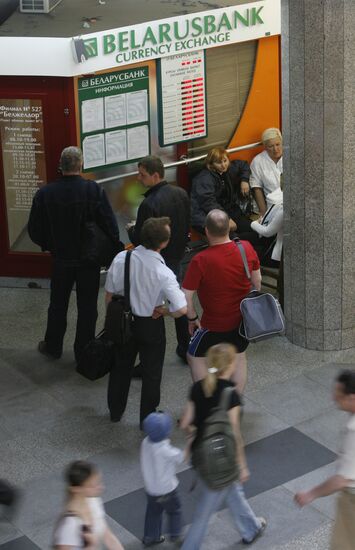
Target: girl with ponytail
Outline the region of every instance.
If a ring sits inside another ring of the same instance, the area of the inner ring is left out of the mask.
[[[266,526],[266,520],[261,517],[256,517],[245,497],[242,485],[250,477],[246,462],[243,442],[240,430],[240,407],[241,403],[239,394],[235,391],[230,393],[228,412],[229,419],[233,429],[237,446],[236,456],[240,473],[238,482],[233,482],[223,489],[213,490],[206,485],[202,479],[198,478],[202,489],[199,501],[196,507],[193,522],[188,532],[181,550],[196,550],[201,547],[207,530],[210,517],[225,502],[231,513],[236,527],[241,534],[243,543],[250,544],[262,533]],[[193,384],[186,407],[179,426],[186,431],[191,442],[192,449],[203,432],[204,421],[211,413],[213,408],[218,407],[222,393],[226,387],[235,387],[230,379],[234,373],[236,361],[236,349],[232,344],[222,343],[212,346],[207,353],[207,372],[203,379]]]

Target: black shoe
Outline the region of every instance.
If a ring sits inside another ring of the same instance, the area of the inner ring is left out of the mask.
[[[147,547],[148,547],[163,543],[165,541],[165,537],[163,536],[161,536],[158,540],[154,541],[145,542],[143,538],[143,542],[142,540],[144,546]]]
[[[177,346],[176,350],[176,354],[177,354],[179,358],[181,358],[184,363],[187,364],[188,364],[187,357],[187,350],[183,350],[180,346]]]
[[[142,374],[143,370],[141,363],[140,363],[134,367],[133,370],[132,378],[136,379],[140,379],[142,378]]]
[[[48,350],[46,341],[40,341],[37,348],[39,352],[48,358],[53,359],[58,359],[60,358],[62,354],[60,353],[53,353]]]
[[[121,415],[116,415],[110,414],[110,421],[113,423],[121,422],[120,421],[122,417],[122,413]]]

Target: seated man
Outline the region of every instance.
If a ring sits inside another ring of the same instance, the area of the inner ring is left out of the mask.
[[[251,222],[251,231],[239,234],[240,239],[249,241],[252,244],[258,255],[261,265],[265,267],[279,267],[282,252],[283,242],[283,193],[281,189],[278,189],[267,195],[268,204],[271,204],[264,215],[257,220]]]

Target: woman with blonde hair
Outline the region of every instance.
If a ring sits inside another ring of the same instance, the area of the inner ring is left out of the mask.
[[[250,227],[249,215],[252,207],[249,184],[250,169],[246,161],[238,160],[230,161],[227,151],[218,147],[210,150],[206,158],[206,167],[193,178],[191,193],[191,226],[200,233],[204,234],[205,219],[208,213],[214,209],[224,210],[230,218],[230,231],[249,231]]]
[[[93,464],[85,461],[78,460],[70,463],[65,472],[65,477],[67,485],[67,496],[64,510],[57,523],[53,538],[53,549],[58,550],[76,550],[84,547],[88,550],[100,550],[103,542],[108,550],[124,550],[119,541],[109,528],[106,522],[104,508],[100,496],[103,490],[101,474]]]
[[[256,517],[245,497],[242,485],[250,477],[246,462],[243,443],[240,428],[240,398],[236,391],[230,392],[228,408],[228,416],[235,435],[236,445],[236,458],[239,468],[239,482],[233,482],[225,488],[217,490],[212,490],[199,478],[202,489],[195,511],[192,524],[182,546],[182,550],[198,550],[201,546],[208,527],[210,517],[225,503],[229,509],[236,527],[241,534],[243,543],[250,544],[263,532],[266,526],[266,520],[261,517]],[[207,372],[205,378],[193,384],[183,416],[180,422],[180,427],[185,430],[192,441],[191,446],[192,452],[203,432],[204,421],[219,404],[221,395],[225,388],[234,387],[230,379],[234,372],[236,356],[236,349],[230,344],[222,343],[211,347],[207,353]]]
[[[280,188],[281,177],[283,169],[282,152],[283,154],[282,138],[281,131],[277,128],[267,128],[262,134],[261,139],[264,146],[264,151],[254,157],[250,166],[251,170],[250,183],[261,217],[266,213],[267,208],[271,206],[268,195]]]

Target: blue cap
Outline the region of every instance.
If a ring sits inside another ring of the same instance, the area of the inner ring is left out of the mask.
[[[160,412],[155,412],[150,414],[144,419],[143,424],[143,429],[145,433],[149,438],[153,442],[159,442],[167,438],[171,432],[173,423],[170,415],[166,413]]]

